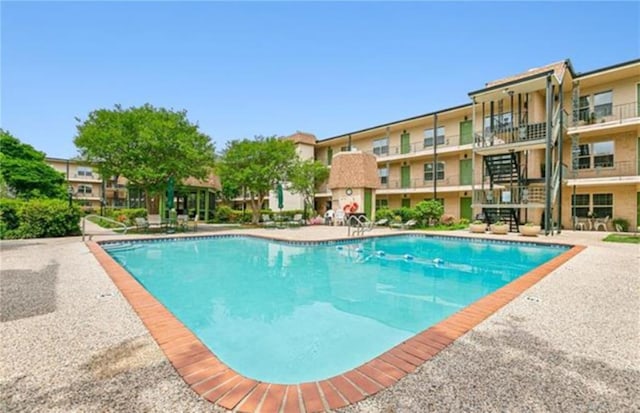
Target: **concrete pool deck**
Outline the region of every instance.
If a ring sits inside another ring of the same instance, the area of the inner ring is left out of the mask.
[[[637,245],[604,243],[599,241],[605,234],[564,231],[561,235],[535,240],[587,245],[587,249],[560,267],[391,387],[343,410],[352,412],[475,411],[631,411],[640,407],[636,390],[640,386],[639,343],[640,285],[638,271],[640,250]],[[196,395],[178,375],[140,320],[84,244],[78,238],[2,241],[2,276],[0,280],[0,324],[3,340],[0,346],[1,404],[6,411],[225,411]],[[275,230],[258,229],[223,232],[273,236],[288,239],[332,239],[346,236],[346,228],[309,227],[298,229]],[[392,233],[387,229],[376,229],[370,235]],[[451,235],[472,235],[458,230]],[[506,239],[522,239],[509,234]]]

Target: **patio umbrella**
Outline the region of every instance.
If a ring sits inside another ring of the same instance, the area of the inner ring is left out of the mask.
[[[278,207],[281,211],[283,208],[283,188],[281,183],[278,183],[276,190],[277,192],[278,203]]]
[[[167,202],[166,204],[169,211],[173,209],[174,207],[174,180],[173,176],[169,178],[167,188]]]

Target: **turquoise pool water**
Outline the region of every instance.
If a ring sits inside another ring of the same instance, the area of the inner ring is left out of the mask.
[[[290,384],[323,379],[355,368],[563,252],[567,248],[416,236],[381,237],[349,242],[314,244],[294,244],[242,236],[103,245],[105,249],[197,336],[226,364],[243,375],[261,381]]]

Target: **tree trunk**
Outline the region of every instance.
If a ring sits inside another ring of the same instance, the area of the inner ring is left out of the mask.
[[[252,193],[251,197],[252,219],[252,223],[256,225],[259,223],[260,217],[261,208],[263,196],[260,192],[257,195],[257,200]]]

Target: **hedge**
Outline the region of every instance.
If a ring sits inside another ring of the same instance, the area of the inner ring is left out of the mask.
[[[0,203],[0,239],[59,237],[80,234],[79,221],[82,213],[79,207],[75,206],[69,207],[67,201],[52,199],[38,199],[26,201],[3,199]]]

